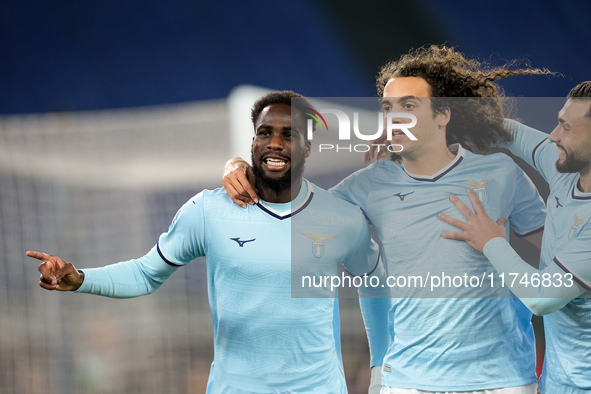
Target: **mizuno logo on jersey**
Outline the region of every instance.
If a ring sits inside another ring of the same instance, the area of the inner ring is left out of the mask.
[[[477,181],[472,180],[468,181],[465,181],[461,183],[466,184],[473,187],[474,192],[481,202],[485,201],[487,197],[487,192],[485,187],[483,186],[492,181],[494,180],[483,180]]]
[[[556,196],[555,195],[556,203],[556,208],[563,207],[563,205],[559,202],[559,198]]]
[[[568,235],[568,239],[571,240],[575,235],[579,226],[584,223],[586,222],[586,220],[580,219],[575,215],[574,218],[574,223],[570,230]]]
[[[335,235],[322,235],[320,236],[315,234],[309,233],[302,233],[302,235],[306,236],[314,241],[312,245],[312,252],[315,257],[319,258],[324,254],[325,250],[325,245],[324,241],[329,239],[335,237]]]
[[[238,238],[229,238],[232,240],[236,242],[240,247],[244,247],[244,245],[245,243],[254,241],[257,239],[244,240],[240,240],[240,237],[236,237]]]
[[[405,194],[403,194],[400,192],[392,195],[398,197],[400,198],[400,201],[404,201],[404,198],[409,195],[415,192],[413,191],[410,192]]]

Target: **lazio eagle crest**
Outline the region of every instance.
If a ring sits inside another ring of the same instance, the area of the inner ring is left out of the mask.
[[[466,184],[473,187],[474,192],[481,202],[483,202],[486,200],[487,196],[486,188],[483,186],[492,181],[494,180],[483,180],[477,181],[472,180],[468,181],[465,181],[461,183]]]
[[[324,254],[325,250],[325,245],[324,241],[329,239],[335,237],[335,235],[322,235],[320,236],[315,234],[309,233],[302,233],[302,235],[306,236],[314,241],[312,245],[312,252],[315,257],[319,258]]]
[[[568,240],[570,240],[574,237],[577,230],[579,226],[580,225],[586,222],[584,219],[579,219],[575,214],[574,219],[574,223],[569,232],[568,236]]]

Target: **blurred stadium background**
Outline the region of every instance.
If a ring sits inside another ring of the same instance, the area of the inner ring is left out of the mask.
[[[49,293],[38,288],[37,264],[23,256],[28,248],[56,254],[82,268],[135,258],[149,250],[181,204],[201,189],[219,187],[222,164],[237,151],[230,131],[250,120],[233,109],[242,85],[258,86],[253,91],[291,89],[311,97],[374,97],[374,77],[382,64],[419,45],[449,43],[468,55],[497,64],[514,58],[561,73],[562,77],[517,77],[502,83],[508,95],[527,97],[564,97],[573,85],[589,78],[591,35],[591,4],[582,0],[560,2],[531,0],[486,2],[419,0],[413,2],[374,0],[359,2],[321,1],[276,2],[130,1],[78,2],[77,1],[2,1],[0,17],[0,270],[0,393],[204,393],[212,355],[211,326],[203,260],[182,269],[154,295],[131,300],[114,300],[84,295]],[[367,346],[357,303],[353,298],[341,300],[344,363],[351,394],[366,392],[369,379]],[[321,186],[330,187],[349,172],[331,168],[309,174]],[[533,126],[549,131],[554,127],[556,112],[546,111],[528,117]]]

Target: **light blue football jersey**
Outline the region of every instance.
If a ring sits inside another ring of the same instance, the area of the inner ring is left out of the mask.
[[[544,394],[562,393],[567,394],[576,394],[589,393],[591,389],[591,298],[591,217],[591,193],[583,193],[578,190],[579,173],[558,173],[555,164],[558,159],[558,153],[556,145],[548,140],[549,135],[512,121],[506,121],[506,126],[512,130],[515,140],[506,146],[514,153],[522,158],[539,171],[549,184],[550,194],[547,201],[548,211],[542,245],[540,268],[544,268],[553,261],[566,272],[573,274],[573,279],[588,292],[574,299],[561,309],[544,316],[544,322],[546,345],[544,366],[541,378],[539,391]]]
[[[466,191],[473,188],[493,220],[505,216],[518,234],[525,235],[542,229],[545,217],[544,204],[532,183],[518,166],[505,154],[475,155],[456,144],[456,157],[451,163],[433,176],[417,176],[407,172],[402,164],[391,161],[379,161],[351,175],[330,191],[336,195],[359,206],[376,228],[383,246],[382,258],[389,276],[416,277],[414,282],[408,279],[405,286],[393,289],[394,304],[389,313],[392,340],[382,367],[382,384],[389,387],[437,391],[471,391],[525,385],[536,381],[534,339],[531,324],[531,312],[506,289],[485,284],[484,288],[449,284],[448,289],[431,292],[429,287],[421,287],[416,278],[420,277],[429,285],[433,276],[489,278],[494,269],[484,255],[462,242],[441,238],[442,231],[458,231],[436,217],[439,212],[465,220],[448,198],[453,193],[471,207]]]
[[[201,192],[189,200],[177,213],[167,233],[161,235],[155,249],[140,260],[93,270],[84,270],[87,278],[79,291],[114,296],[136,287],[141,294],[144,280],[134,279],[135,272],[124,274],[131,286],[115,275],[113,270],[139,264],[150,280],[160,284],[178,267],[185,265],[200,256],[206,256],[208,281],[208,292],[214,331],[214,358],[208,384],[208,393],[347,393],[338,342],[338,323],[334,297],[312,298],[292,298],[292,266],[309,266],[304,262],[312,261],[323,267],[323,273],[336,275],[341,264],[350,272],[356,274],[370,273],[375,267],[378,257],[377,245],[371,240],[368,224],[360,209],[337,198],[305,180],[298,196],[291,204],[270,204],[262,202],[244,209],[233,203],[223,189]],[[114,288],[109,295],[105,287]]]

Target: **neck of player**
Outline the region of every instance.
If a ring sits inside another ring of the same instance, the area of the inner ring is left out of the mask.
[[[579,190],[584,193],[591,193],[591,169],[587,169],[585,172],[581,172],[580,174],[579,185]]]
[[[263,200],[272,203],[288,203],[294,200],[297,196],[300,190],[302,184],[303,178],[300,178],[293,180],[291,187],[281,191],[265,187],[259,188],[259,197]],[[292,189],[295,192],[292,196]]]
[[[403,160],[404,168],[409,172],[416,175],[432,176],[448,165],[454,160],[455,156],[448,148],[446,145],[442,145],[436,148],[425,150],[416,154],[405,156],[403,156]]]

